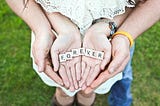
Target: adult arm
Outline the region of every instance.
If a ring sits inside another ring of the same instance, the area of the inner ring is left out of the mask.
[[[133,38],[134,39],[135,39],[142,33],[150,27],[156,22],[160,19],[160,8],[158,4],[160,4],[160,0],[148,0],[142,4],[141,3],[139,4],[138,5],[128,17],[119,28],[118,30],[122,30],[127,32],[131,34]],[[114,37],[111,42],[112,44],[112,56],[113,58],[107,69],[99,75],[97,79],[93,82],[90,88],[86,89],[87,94],[89,92],[90,92],[104,82],[115,75],[123,70],[128,62],[130,58],[130,44],[128,38],[123,35],[118,35]]]
[[[31,29],[35,34],[35,40],[32,47],[33,47],[33,51],[32,51],[34,58],[35,62],[37,65],[40,72],[44,71],[49,77],[57,82],[57,83],[62,84],[62,80],[60,78],[53,70],[50,64],[51,64],[49,60],[49,51],[55,38],[55,35],[52,33],[50,24],[48,20],[42,10],[39,6],[40,5],[36,4],[34,0],[29,0],[25,6],[24,1],[27,1],[25,0],[6,0],[6,1],[13,11],[26,22]]]

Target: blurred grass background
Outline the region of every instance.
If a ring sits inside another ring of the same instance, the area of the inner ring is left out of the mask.
[[[50,99],[51,99],[55,89],[47,86],[40,79],[37,74],[33,71],[32,67],[32,63],[30,57],[30,30],[26,24],[11,11],[4,1],[1,0],[0,7],[0,106],[50,106]],[[160,106],[160,22],[159,22],[153,26],[140,37],[136,41],[136,50],[134,55],[133,64],[133,70],[134,76],[133,74],[134,80],[132,86],[133,102],[133,106]],[[107,94],[105,95],[97,95],[96,106],[106,106],[107,100]]]

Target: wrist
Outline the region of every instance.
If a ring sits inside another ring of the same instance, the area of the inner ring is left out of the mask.
[[[99,29],[98,32],[105,32],[106,35],[110,40],[112,36],[117,30],[117,26],[115,22],[111,20],[105,18],[101,18],[99,19],[98,19],[94,21],[93,22],[93,26],[96,25],[94,26],[98,25],[99,26],[95,29]],[[100,27],[101,26],[103,27]]]
[[[50,38],[50,40],[54,40],[56,37],[56,36],[53,32],[51,28],[47,28],[49,29],[37,30],[35,32],[36,37],[45,37],[46,36]]]
[[[122,40],[119,42],[121,43],[122,42],[126,44],[126,46],[127,44],[130,49],[130,43],[129,39],[125,36],[120,34],[116,35],[111,41],[112,42],[116,39]]]
[[[109,26],[109,24],[108,23],[100,22],[95,24],[94,23],[92,31],[94,32],[101,33],[105,33],[107,37],[108,36],[109,36],[110,31]]]
[[[58,36],[67,36],[73,38],[75,40],[80,40],[81,39],[80,32],[75,30],[71,30],[69,31],[63,31],[58,33]]]

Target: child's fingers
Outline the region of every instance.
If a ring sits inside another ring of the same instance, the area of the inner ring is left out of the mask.
[[[68,89],[70,85],[68,77],[64,66],[62,65],[60,65],[59,71],[59,75],[60,75],[63,81],[65,87]]]
[[[84,75],[83,73],[82,80],[81,80],[79,85],[81,88],[84,83],[85,83],[89,73],[91,69],[91,67],[90,66],[86,66],[86,69],[84,71]]]
[[[76,75],[77,81],[80,81],[81,77],[81,69],[82,71],[81,67],[81,63],[79,61],[76,65]]]
[[[72,81],[71,69],[70,68],[66,63],[65,66],[66,71],[70,84],[69,90],[72,91],[76,90],[74,88],[73,79]]]
[[[78,89],[78,84],[76,76],[76,72],[74,64],[71,68],[71,74],[74,85],[75,89]]]
[[[82,61],[81,66],[82,64],[82,71],[80,75],[83,76],[84,74],[85,68],[86,70],[86,63]]]
[[[91,86],[90,85],[95,79],[98,75],[100,71],[100,68],[98,63],[94,68],[92,72],[91,70],[90,73],[88,76],[87,81],[86,79],[87,83],[87,86]]]

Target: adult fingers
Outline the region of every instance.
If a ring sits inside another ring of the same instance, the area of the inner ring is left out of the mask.
[[[90,87],[94,89],[98,87],[100,85],[105,81],[108,79],[109,73],[107,69],[106,71],[102,72],[98,77],[95,81],[94,79],[94,81],[91,85]]]
[[[60,85],[63,85],[63,81],[62,80],[58,75],[58,74],[54,72],[51,66],[51,65],[46,62],[46,65],[44,73],[53,80]]]
[[[110,78],[114,76],[120,72],[124,69],[130,57],[129,56],[122,62],[121,66],[119,66],[111,75],[108,71],[108,69],[101,73],[95,81],[91,84],[91,88],[94,89],[101,85],[102,83],[106,81]]]
[[[94,91],[94,89],[90,87],[87,87],[84,92],[86,93],[84,94],[89,94]]]
[[[92,83],[91,87],[95,88],[108,79],[109,76],[111,76],[111,74],[115,72],[120,66],[120,64],[121,66],[123,62],[126,58],[126,55],[124,55],[120,53],[115,53],[115,57],[114,55],[113,59],[109,65],[107,70],[106,70],[100,74],[96,80]]]
[[[33,45],[32,53],[34,58],[34,60],[35,62],[38,67],[38,71],[41,72],[43,72],[45,68],[45,62],[46,54],[44,49],[39,47],[38,48],[38,44],[37,46],[35,42]]]
[[[128,57],[129,53],[125,52],[126,53],[122,52],[115,52],[115,56],[114,56],[112,61],[111,62],[108,67],[108,71],[111,73],[113,73],[116,69],[117,71],[117,69],[121,64],[122,66],[123,61]]]
[[[111,48],[107,49],[104,51],[104,58],[101,63],[101,67],[100,65],[102,71],[103,70],[104,70],[106,65],[109,63],[111,56]]]
[[[115,72],[114,74],[113,72],[113,75],[118,73],[124,70],[130,58],[130,54],[123,62],[121,66],[120,64],[120,66]]]
[[[64,66],[62,65],[60,65],[59,71],[59,75],[60,75],[63,81],[65,87],[68,89],[70,85],[68,77]]]

